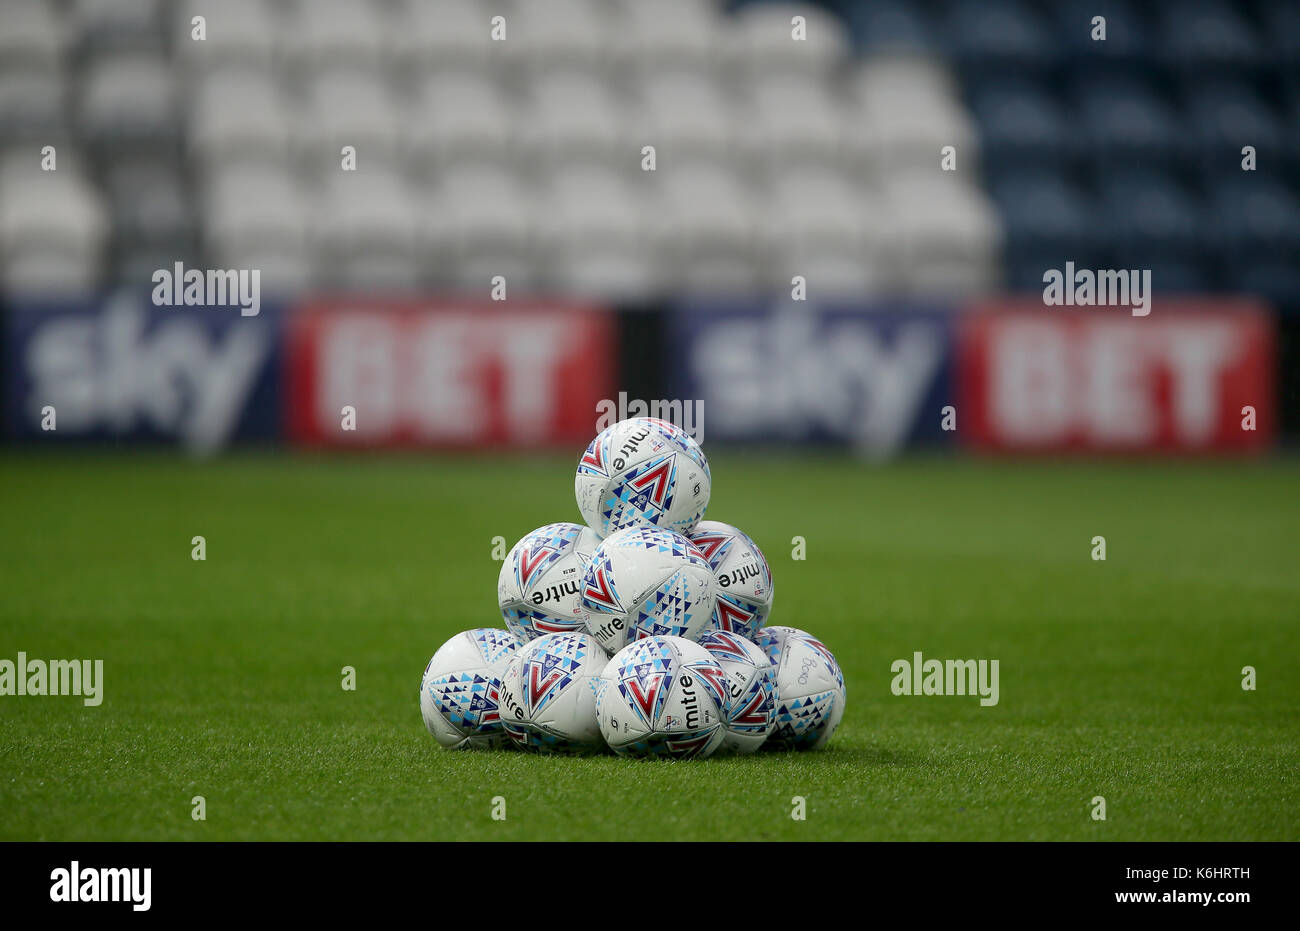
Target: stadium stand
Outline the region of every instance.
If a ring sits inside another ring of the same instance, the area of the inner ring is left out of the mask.
[[[920,295],[1041,288],[1041,268],[1064,262],[1152,266],[1157,290],[1258,290],[1289,307],[1300,303],[1300,225],[1296,181],[1300,155],[1300,8],[1283,0],[1129,2],[1125,0],[910,0],[714,3],[709,0],[556,0],[483,4],[470,0],[0,1],[0,137],[9,151],[0,174],[0,269],[6,290],[146,283],[150,270],[176,261],[260,267],[270,288],[479,289],[492,274],[507,274],[521,289],[629,299],[674,291],[782,289],[794,273],[817,277],[828,293]],[[59,171],[41,172],[31,143],[56,146]],[[507,42],[490,40],[488,14],[506,17]],[[936,171],[942,146],[957,150],[957,172]],[[356,147],[357,172],[338,171],[342,146]],[[806,17],[807,42],[790,42],[791,17]],[[1256,147],[1258,171],[1241,172],[1242,146]],[[656,172],[641,171],[644,145],[655,146]],[[191,39],[194,15],[207,18],[204,41]],[[1091,38],[1096,15],[1106,16],[1106,40]]]

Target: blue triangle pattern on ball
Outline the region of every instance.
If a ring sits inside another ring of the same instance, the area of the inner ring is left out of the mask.
[[[688,630],[692,620],[692,614],[686,610],[688,593],[684,577],[679,572],[674,574],[652,593],[638,613],[637,626],[649,630],[652,636],[680,636]]]

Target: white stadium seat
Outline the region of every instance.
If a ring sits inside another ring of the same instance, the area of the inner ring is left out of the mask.
[[[798,73],[826,76],[848,56],[850,42],[840,18],[821,7],[806,3],[758,3],[743,7],[735,15],[729,38],[741,80]],[[805,39],[793,39],[793,19],[798,16],[804,17]]]
[[[602,81],[583,74],[564,73],[542,77],[532,84],[528,107],[521,117],[524,125],[521,142],[533,157],[551,164],[576,160],[620,164],[628,170],[638,170],[642,142],[628,119],[626,103]]]
[[[98,283],[109,230],[105,207],[99,194],[77,168],[75,158],[65,158],[57,172],[43,172],[30,152],[21,151],[6,159],[0,171],[0,277],[9,293],[45,292],[62,293],[85,291]]]
[[[204,164],[244,159],[253,160],[269,160],[285,164],[290,153],[290,126],[293,116],[284,94],[270,73],[253,69],[223,68],[210,71],[196,79],[190,106],[188,138],[191,152]]]
[[[285,169],[267,164],[236,164],[221,168],[208,178],[203,197],[207,247],[220,267],[261,269],[265,287],[274,284],[285,288],[310,283],[312,265],[307,234],[312,222],[308,212],[308,200],[299,178]]]
[[[403,250],[410,248],[418,236],[419,212],[411,191],[400,175],[378,169],[364,171],[331,173],[313,203],[313,238],[331,251],[342,254],[352,250],[381,248]]]
[[[536,208],[531,187],[522,183],[512,172],[497,166],[465,165],[443,173],[421,212],[421,241],[433,275],[456,286],[486,292],[493,275],[506,275],[510,287],[521,290],[537,280]]]
[[[404,0],[393,17],[388,20],[388,27],[391,31],[391,47],[398,62],[404,67],[420,70],[487,70],[493,61],[500,62],[505,54],[504,43],[493,42],[491,38],[491,17],[497,14],[489,6],[475,0]]]
[[[800,164],[810,160],[825,164],[837,164],[845,152],[844,141],[843,112],[831,87],[817,76],[760,77],[753,84],[744,124],[747,128],[746,145],[751,157],[756,163],[769,166],[791,163]]]
[[[580,69],[597,72],[609,66],[618,46],[613,37],[617,23],[609,14],[609,3],[604,0],[546,0],[540,3],[526,1],[515,5],[507,20],[507,40],[500,44],[514,65],[531,77],[557,70]]]
[[[282,5],[266,0],[220,0],[219,4],[204,0],[190,0],[178,6],[174,20],[173,46],[178,59],[195,68],[231,65],[268,68],[277,63],[282,33],[279,10]],[[203,16],[205,38],[201,41],[195,41],[193,19],[197,16]]]
[[[92,140],[100,141],[127,138],[136,139],[159,139],[174,134],[177,116],[175,82],[169,62],[149,54],[128,54],[109,57],[96,61],[82,78],[79,104],[77,114],[82,132]]]
[[[170,14],[170,9],[165,14],[163,0],[77,0],[70,8],[68,26],[71,37],[81,43],[107,44],[112,47],[146,47],[161,40],[161,26]]]
[[[851,182],[835,169],[804,169],[783,172],[771,178],[764,213],[764,235],[774,258],[770,267],[773,286],[787,289],[794,274],[806,277],[810,291],[820,296],[883,290],[889,282],[890,270],[884,256],[886,234],[877,216],[881,206],[866,195],[860,185]]]
[[[648,230],[647,205],[637,182],[612,169],[574,168],[560,168],[549,180],[541,199],[539,215],[539,232],[543,239],[562,240],[575,247],[595,247],[605,244],[641,248],[646,247]]]
[[[58,6],[52,3],[29,0],[0,0],[0,60],[6,68],[24,67],[48,71],[56,71],[67,43],[65,29],[57,14]]]
[[[400,175],[377,168],[363,171],[331,173],[313,206],[312,236],[322,263],[322,275],[324,283],[352,290],[363,289],[409,292],[417,286],[420,277],[418,236],[420,219],[418,201]]]
[[[901,171],[920,162],[938,165],[942,146],[953,145],[961,155],[963,167],[969,170],[977,165],[977,137],[970,115],[954,93],[942,68],[929,61],[908,58],[875,60],[861,65],[852,79],[852,91],[860,109],[851,123],[870,128],[883,169],[890,172]]]
[[[754,195],[734,174],[719,166],[686,166],[670,172],[661,172],[656,180],[658,200],[653,233],[657,252],[665,267],[665,284],[683,286],[690,290],[725,290],[729,285],[743,292],[750,289],[757,279],[761,256],[758,220],[753,211]]]
[[[550,178],[538,212],[538,252],[546,272],[546,285],[555,293],[581,298],[614,300],[643,297],[655,289],[657,267],[650,245],[649,213],[641,181],[612,169],[593,169],[578,166],[560,169]]]
[[[730,48],[726,42],[726,31],[714,0],[656,0],[652,4],[641,0],[622,0],[622,23],[617,27],[612,40],[621,45],[620,58],[643,76],[655,71],[695,70],[705,74],[715,74]]]
[[[735,152],[742,138],[740,119],[735,100],[712,78],[695,70],[648,72],[641,79],[641,115],[638,121],[644,142],[656,145],[657,155],[675,166],[685,159],[699,158],[718,161]]]
[[[433,166],[445,168],[464,162],[507,162],[515,155],[514,148],[519,119],[515,103],[489,75],[472,72],[438,72],[426,78],[401,127],[403,157],[410,166],[423,173]]]
[[[394,34],[388,15],[388,6],[367,0],[311,0],[298,4],[284,31],[284,52],[290,63],[297,67],[329,67],[352,66],[371,69],[379,68],[394,42]]]
[[[887,188],[889,208],[893,216],[907,282],[913,293],[932,295],[954,295],[986,290],[995,286],[1003,233],[997,212],[985,194],[959,174],[920,170],[892,177]]]
[[[342,68],[318,73],[310,84],[307,98],[295,124],[295,145],[297,157],[310,166],[335,168],[340,165],[344,145],[356,148],[358,166],[393,163],[398,154],[404,116],[392,92],[379,75],[372,71],[349,68]]]

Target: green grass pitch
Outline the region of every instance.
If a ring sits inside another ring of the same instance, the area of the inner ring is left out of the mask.
[[[0,463],[5,499],[0,547],[0,658],[103,658],[105,702],[87,709],[77,697],[0,697],[0,839],[75,840],[519,839],[878,840],[1300,840],[1300,473],[1293,462],[1060,464],[919,460],[872,468],[846,458],[788,459],[717,453],[710,516],[742,526],[763,546],[777,581],[773,622],[818,633],[842,662],[850,701],[841,727],[825,752],[674,763],[441,750],[424,730],[417,706],[418,679],[433,649],[459,629],[498,625],[492,540],[576,515],[570,458],[326,458],[244,455],[205,464],[152,455],[8,458]],[[926,657],[999,659],[1000,704],[986,709],[971,697],[895,697],[889,665],[919,649]],[[191,560],[192,536],[206,536],[207,561]],[[1090,559],[1094,535],[1106,536],[1107,561]],[[1242,690],[1242,667],[1257,668],[1257,690]],[[191,798],[206,798],[206,822],[191,819]],[[806,798],[807,820],[791,819],[793,795]],[[341,689],[342,667],[356,667],[356,691]],[[492,797],[506,799],[506,820],[491,819]],[[1093,797],[1106,798],[1106,821],[1091,818]],[[806,560],[791,559],[793,537],[806,538]]]

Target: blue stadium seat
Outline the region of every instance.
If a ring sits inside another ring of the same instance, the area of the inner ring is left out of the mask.
[[[1300,5],[1291,0],[1265,0],[1260,8],[1265,40],[1273,46],[1275,59],[1294,82],[1300,80]]]
[[[876,0],[867,4],[854,0],[832,0],[830,6],[844,19],[855,47],[860,54],[908,51],[932,51],[936,45],[936,39],[928,23],[928,13],[909,0]]]
[[[1187,148],[1185,129],[1175,110],[1149,82],[1139,77],[1101,76],[1077,72],[1072,89],[1078,112],[1080,129],[1092,153],[1098,157],[1169,162],[1177,161]]]
[[[1097,180],[1098,204],[1108,229],[1109,241],[1119,257],[1119,267],[1138,267],[1139,259],[1148,265],[1158,259],[1197,260],[1204,254],[1207,219],[1199,202],[1169,174],[1147,169],[1105,171]]]
[[[1292,261],[1269,260],[1255,261],[1247,259],[1234,267],[1235,274],[1228,283],[1231,290],[1253,294],[1258,294],[1277,304],[1284,312],[1300,313],[1300,263],[1294,257]]]
[[[1204,83],[1189,82],[1184,95],[1184,111],[1198,149],[1198,157],[1207,169],[1216,172],[1223,170],[1240,172],[1241,150],[1244,145],[1254,145],[1259,158],[1272,166],[1280,164],[1283,154],[1283,133],[1277,117],[1254,90],[1246,82],[1225,80]]]
[[[1286,108],[1283,124],[1286,129],[1284,135],[1284,153],[1283,162],[1292,177],[1300,177],[1300,76],[1298,76],[1296,86],[1292,88],[1289,102]]]
[[[1109,267],[1151,270],[1151,287],[1154,292],[1165,294],[1198,295],[1216,289],[1218,285],[1215,265],[1202,260],[1193,262],[1162,260],[1145,261],[1140,256],[1124,265],[1116,264]]]
[[[1103,244],[1095,214],[1084,191],[1065,174],[1041,170],[1011,171],[994,177],[990,185],[992,196],[1002,214],[1006,232],[1006,255],[1009,261],[1008,283],[1015,287],[1041,287],[1041,277],[1045,267],[1060,267],[1067,259],[1080,264],[1094,264],[1102,255]]]
[[[1277,179],[1265,174],[1240,172],[1235,175],[1226,175],[1209,188],[1213,222],[1209,229],[1216,250],[1237,262],[1254,262],[1264,260],[1287,260],[1300,267],[1300,201],[1295,192]]]
[[[1144,66],[1149,53],[1148,25],[1127,0],[1064,0],[1052,6],[1055,14],[1058,40],[1071,58],[1077,59],[1076,65],[1083,65],[1090,68],[1099,60],[1113,66],[1118,63],[1131,63]],[[1093,21],[1098,15],[1105,19],[1105,40],[1093,38],[1094,27]]]
[[[980,129],[983,150],[989,159],[1005,168],[1018,164],[1054,164],[1062,167],[1078,153],[1077,135],[1062,104],[1043,83],[1015,78],[995,78],[975,85],[970,92],[971,107]]]
[[[994,70],[1019,73],[1027,69],[1044,70],[1054,62],[1056,48],[1051,31],[1036,8],[1018,0],[950,0],[945,21],[948,49],[967,74],[987,74]]]
[[[1167,64],[1194,77],[1203,77],[1207,69],[1228,69],[1239,71],[1264,65],[1267,59],[1254,28],[1238,8],[1219,0],[1180,0],[1166,4],[1162,8],[1156,33],[1157,45]]]

